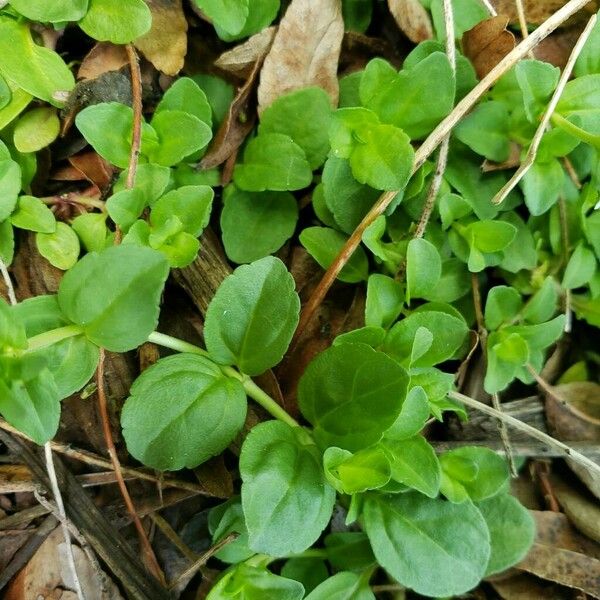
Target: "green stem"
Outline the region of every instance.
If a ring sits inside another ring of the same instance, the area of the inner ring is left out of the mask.
[[[69,325],[58,328],[39,334],[28,339],[28,347],[26,351],[30,352],[50,346],[62,340],[82,334],[84,329],[77,325]]]
[[[588,132],[574,124],[558,113],[554,113],[550,121],[556,126],[575,137],[597,149],[600,149],[600,135],[595,135]]]
[[[226,366],[218,365],[224,375],[236,379],[241,382],[247,395],[269,412],[272,416],[293,427],[300,427],[300,424],[288,413],[271,397],[258,386],[248,375],[241,373],[231,366]],[[155,331],[149,335],[148,341],[167,348],[181,352],[193,353],[210,358],[209,354],[205,349],[171,336],[166,335]]]

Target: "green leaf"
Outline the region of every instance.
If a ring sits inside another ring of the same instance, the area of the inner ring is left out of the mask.
[[[526,303],[522,311],[522,316],[528,323],[537,324],[543,323],[551,319],[555,313],[558,301],[558,296],[557,285],[550,275],[544,281],[540,288]]]
[[[315,427],[315,437],[323,446],[335,446],[352,451],[374,444],[381,439],[383,432],[393,424],[400,412],[406,393],[408,377],[405,371],[396,361],[364,344],[342,344],[332,347],[319,354],[309,365],[300,380],[298,391],[299,406],[303,415]]]
[[[71,21],[79,21],[86,13],[88,6],[88,0],[56,0],[50,3],[45,0],[11,0],[10,5],[12,8],[27,18],[33,21],[56,23],[61,23]]]
[[[13,228],[9,220],[0,221],[0,257],[6,265],[10,265],[12,263],[14,252],[14,235]]]
[[[93,252],[86,255],[62,278],[58,293],[58,300],[62,311],[72,322],[83,327],[88,339],[109,351],[124,352],[135,348],[144,342],[157,325],[160,299],[169,270],[167,262],[161,254],[151,249],[129,245],[123,245],[108,248],[99,253]]]
[[[208,518],[208,527],[212,537],[214,544],[220,541],[232,532],[239,534],[238,537],[227,544],[218,552],[215,555],[218,559],[228,563],[236,563],[241,562],[251,557],[255,553],[248,548],[248,535],[242,508],[240,496],[234,496],[222,504],[214,507],[210,510]]]
[[[508,159],[510,149],[509,126],[509,115],[508,110],[503,103],[495,101],[488,101],[479,105],[461,121],[453,132],[459,140],[468,146],[475,152],[493,161],[502,162]]]
[[[167,90],[156,107],[155,114],[165,111],[183,111],[196,117],[210,127],[212,127],[212,110],[205,93],[194,80],[188,77],[181,77],[174,82]]]
[[[24,195],[19,197],[16,210],[11,216],[10,219],[13,225],[22,229],[44,233],[53,233],[56,229],[57,224],[54,214],[41,200],[32,196],[28,196]]]
[[[410,388],[408,392],[401,411],[396,420],[392,425],[385,433],[385,438],[391,440],[405,440],[413,437],[421,431],[425,425],[430,413],[428,397],[423,387],[417,385]]]
[[[287,349],[298,322],[300,305],[293,278],[279,258],[266,257],[251,264],[239,267],[223,281],[212,300],[206,313],[204,334],[207,348],[213,359],[220,364],[235,364],[241,371],[250,375],[257,375],[278,364]]]
[[[18,358],[7,356],[0,356],[0,412],[7,421],[38,444],[42,445],[54,436],[58,428],[60,413],[60,397],[52,373],[45,365],[45,361],[37,357],[26,355]]]
[[[123,433],[129,452],[144,464],[158,470],[176,470],[195,467],[223,451],[240,431],[245,421],[247,405],[244,389],[239,381],[225,376],[217,365],[205,357],[191,354],[179,354],[162,359],[146,370],[137,378],[124,405],[121,417]]]
[[[556,108],[557,112],[566,117],[578,117],[580,126],[585,130],[596,134],[600,134],[600,128],[598,120],[600,113],[600,74],[593,74],[575,78],[567,83]]]
[[[281,569],[281,576],[298,581],[304,586],[306,593],[309,593],[321,583],[329,577],[329,572],[326,563],[321,558],[301,557],[288,559]]]
[[[227,571],[224,575],[210,591],[205,600],[301,600],[304,595],[304,587],[299,582],[276,575],[263,568],[257,567],[242,563]]]
[[[438,284],[441,276],[441,257],[436,247],[430,242],[422,238],[413,239],[408,243],[406,259],[406,291],[407,303],[412,298],[423,298],[433,291]]]
[[[152,207],[157,200],[161,197],[169,185],[171,177],[171,171],[168,167],[164,167],[153,163],[146,163],[137,165],[135,181],[135,188],[141,191],[147,204]],[[113,194],[127,189],[126,181],[128,173],[128,169],[124,169],[113,187]]]
[[[312,170],[323,165],[329,151],[329,145],[328,132],[332,114],[331,100],[326,92],[320,87],[309,87],[282,95],[265,109],[260,118],[259,135],[273,133],[284,134],[290,137],[304,152]]]
[[[520,367],[526,365],[530,358],[530,352],[526,341],[517,333],[508,333],[506,329],[492,334],[488,337],[488,363],[484,383],[485,390],[489,393],[496,393],[506,388],[515,377]]]
[[[58,136],[60,128],[60,123],[55,109],[47,107],[42,107],[33,109],[24,114],[17,122],[14,131],[14,143],[16,148],[21,152],[35,152],[44,148],[53,142]]]
[[[391,478],[396,481],[416,490],[429,497],[434,498],[438,495],[440,487],[440,479],[441,473],[440,464],[433,448],[423,436],[418,435],[412,438],[404,440],[393,440],[384,438],[382,444],[388,454],[391,466]]]
[[[172,166],[181,161],[189,155],[205,147],[212,137],[211,127],[192,114],[178,110],[162,110],[154,115],[151,122],[151,126],[155,130],[158,137],[158,144],[147,153],[150,161],[166,167]]]
[[[299,236],[300,242],[308,252],[319,264],[323,269],[327,269],[333,262],[343,247],[347,240],[346,236],[333,229],[324,227],[310,227],[303,230]],[[366,280],[368,276],[368,262],[367,257],[363,249],[359,247],[345,264],[338,276],[339,280],[349,283],[355,283]]]
[[[306,596],[304,600],[375,600],[375,596],[371,590],[365,577],[348,571],[337,573],[322,583]]]
[[[364,343],[376,349],[383,343],[386,333],[383,328],[374,326],[366,326],[337,336],[333,343],[334,345],[342,343]]]
[[[141,215],[146,205],[146,200],[142,191],[138,188],[127,189],[117,192],[110,196],[106,202],[106,208],[109,215],[114,222],[126,233],[132,225]]]
[[[242,479],[242,502],[252,550],[276,556],[302,552],[316,541],[330,519],[335,499],[335,490],[325,481],[320,452],[303,430],[278,421],[268,421],[254,427],[244,441],[240,456],[240,472]]]
[[[562,287],[566,289],[575,289],[589,283],[597,269],[597,260],[594,252],[586,245],[581,241],[575,249],[569,260],[563,276]]]
[[[45,348],[29,353],[29,355],[39,357],[46,362],[48,368],[53,375],[59,398],[65,398],[83,388],[93,376],[99,360],[99,349],[82,334],[64,339]],[[12,307],[14,312],[25,325],[27,336],[32,337],[70,324],[59,308],[56,295],[42,295],[25,300]]]
[[[326,448],[323,458],[323,465],[326,476],[329,482],[338,492],[346,494],[353,494],[379,488],[387,484],[391,476],[390,461],[382,448],[375,446],[358,451],[353,454],[346,450],[335,447]]]
[[[543,163],[536,161],[527,172],[520,183],[525,199],[525,203],[531,214],[535,216],[543,214],[549,210],[557,202],[565,181],[565,177],[563,169],[560,163],[557,159],[552,159],[551,161]]]
[[[360,33],[364,33],[370,24],[372,15],[372,0],[342,0],[342,13],[346,32],[347,31],[355,31]]]
[[[152,15],[148,7],[143,0],[89,0],[89,9],[85,16],[79,21],[79,25],[83,31],[91,37],[99,41],[107,41],[117,44],[126,44],[149,32],[152,22]]]
[[[291,137],[278,133],[269,133],[257,136],[248,143],[245,150],[243,162],[236,164],[234,171],[234,182],[241,189],[248,191],[264,191],[269,190],[276,191],[297,190],[307,187],[312,181],[312,171],[303,149],[293,141]]]
[[[485,324],[488,330],[498,329],[503,323],[512,321],[520,311],[523,305],[521,296],[516,289],[508,286],[496,286],[489,291],[485,306]]]
[[[0,74],[0,111],[9,105],[10,105],[12,98],[12,92],[10,87],[4,78]],[[4,128],[0,119],[0,129]]]
[[[456,39],[460,39],[464,33],[472,28],[481,21],[489,17],[487,10],[479,0],[452,0],[452,5],[454,20],[454,32]],[[437,39],[443,42],[446,38],[445,31],[443,7],[442,0],[431,0],[431,9],[434,27],[437,34]]]
[[[213,21],[215,25],[222,29],[230,35],[235,35],[241,32],[248,18],[250,1],[248,0],[194,0],[199,8]]]
[[[18,164],[14,161],[10,159],[2,159],[0,162],[0,222],[5,220],[11,215],[17,204],[18,195],[21,189],[21,170]]]
[[[365,322],[367,326],[376,326],[385,328],[389,328],[399,315],[402,309],[404,301],[404,293],[401,284],[391,277],[379,274],[374,274],[369,276],[367,286],[367,292],[365,314]]]
[[[0,350],[4,351],[8,350],[9,355],[15,349],[23,350],[27,348],[27,339],[26,330],[23,322],[19,315],[15,314],[14,309],[9,306],[3,298],[0,298]]]
[[[537,264],[537,256],[536,243],[532,232],[517,213],[512,211],[500,216],[500,220],[505,221],[513,225],[517,230],[516,234],[512,242],[506,247],[502,251],[503,256],[499,266],[504,269],[512,273],[516,273],[523,269],[532,270]]]
[[[57,222],[54,232],[50,233],[36,233],[36,245],[39,252],[46,259],[54,266],[62,270],[70,269],[76,263],[80,253],[80,249],[79,240],[75,232],[66,224],[62,222]]]
[[[404,69],[397,74],[392,75],[389,71],[382,72],[379,64],[372,61],[367,65],[360,86],[360,95],[363,105],[375,112],[383,123],[388,123],[400,128],[412,139],[421,139],[431,132],[436,125],[451,111],[454,103],[455,85],[453,73],[447,57],[443,52],[434,52],[410,69]]]
[[[411,360],[414,341],[420,327],[430,331],[434,337],[432,343],[427,351],[411,363],[411,367],[423,367],[432,366],[452,358],[463,343],[468,332],[468,328],[464,319],[439,311],[426,309],[413,313],[396,323],[389,332],[384,345],[386,352],[404,362]]]
[[[0,73],[30,94],[55,106],[61,106],[64,100],[63,95],[72,90],[75,84],[73,75],[61,57],[55,52],[34,43],[28,26],[24,23],[20,23],[9,17],[0,16]]]
[[[592,74],[600,74],[600,23],[596,22],[592,31],[576,61],[574,71],[576,77]]]
[[[150,216],[150,221],[153,227],[159,227],[165,224],[172,216],[176,216],[180,221],[184,231],[195,237],[199,236],[208,224],[214,193],[210,186],[183,186],[167,193],[154,203]]]
[[[218,36],[225,41],[231,41],[248,37],[261,31],[269,25],[276,18],[280,5],[280,0],[254,0],[248,1],[249,11],[248,17],[241,31],[235,34],[230,33],[219,26],[215,21],[215,28]],[[231,0],[224,0],[230,6]],[[248,0],[233,0],[239,2],[245,2]]]
[[[362,571],[373,565],[375,561],[368,539],[365,533],[348,531],[346,532],[332,533],[326,536],[324,542],[327,552],[327,559],[336,570],[343,570]]]
[[[515,73],[518,84],[523,96],[525,110],[528,120],[537,125],[539,115],[545,110],[546,105],[552,94],[558,82],[560,73],[560,69],[548,63],[537,60],[520,60],[515,67]]]
[[[518,563],[524,558],[533,544],[535,536],[535,523],[529,511],[523,507],[517,499],[507,494],[503,494],[475,504],[481,512],[489,529],[491,541],[491,554],[486,572],[486,576],[502,572]]]
[[[224,204],[220,220],[224,248],[229,259],[237,263],[246,263],[262,258],[279,250],[288,239],[293,235],[298,217],[298,205],[293,195],[287,192],[267,192],[257,193],[245,192],[232,185],[225,189],[223,195]]]
[[[468,241],[469,245],[484,253],[490,253],[502,251],[505,248],[512,242],[516,234],[516,227],[504,221],[486,221],[476,221],[467,226],[464,236]]]
[[[108,232],[106,224],[106,213],[86,213],[77,217],[72,221],[71,226],[79,238],[80,242],[87,252],[98,252],[107,246]]]
[[[364,509],[364,525],[378,562],[401,584],[423,595],[438,597],[462,594],[474,588],[484,576],[490,553],[490,540],[487,526],[479,510],[469,503],[454,504],[437,499],[429,499],[415,492],[390,496],[372,494],[366,498]],[[432,576],[432,565],[435,565],[435,576]]]

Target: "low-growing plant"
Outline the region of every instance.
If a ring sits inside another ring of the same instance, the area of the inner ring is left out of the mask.
[[[121,426],[129,454],[145,465],[163,472],[195,467],[220,454],[244,434],[239,457],[240,493],[210,510],[208,524],[214,543],[238,535],[215,555],[228,567],[207,598],[283,599],[374,598],[369,582],[380,567],[402,585],[430,598],[458,595],[522,560],[534,541],[534,523],[528,512],[511,494],[507,461],[487,448],[467,446],[437,454],[426,436],[426,426],[450,414],[466,420],[466,410],[448,396],[455,386],[456,363],[469,357],[475,328],[485,346],[485,392],[498,395],[517,380],[530,385],[575,314],[580,324],[598,327],[600,299],[598,181],[600,138],[600,63],[591,48],[599,48],[600,30],[597,25],[563,92],[530,170],[501,204],[491,202],[511,178],[506,168],[482,172],[479,164],[504,164],[515,147],[524,157],[557,84],[560,70],[540,60],[523,60],[502,77],[453,131],[436,207],[423,236],[416,234],[436,168],[428,159],[415,168],[415,149],[478,82],[470,61],[458,53],[455,70],[439,41],[418,43],[399,70],[380,57],[340,81],[340,108],[333,108],[325,90],[310,86],[281,96],[263,111],[233,170],[232,181],[220,192],[213,172],[191,169],[203,157],[222,113],[200,78],[180,77],[170,86],[142,127],[134,186],[128,184],[135,110],[120,102],[99,102],[78,112],[74,125],[94,151],[121,171],[106,200],[80,198],[84,213],[64,223],[31,190],[37,152],[52,143],[60,133],[57,112],[75,82],[62,57],[36,43],[29,22],[75,23],[93,39],[125,44],[150,28],[149,10],[143,0],[91,0],[47,2],[13,0],[0,13],[0,111],[0,257],[6,265],[14,260],[14,228],[36,232],[37,249],[53,265],[65,271],[56,294],[34,297],[11,306],[0,300],[0,414],[39,445],[51,440],[58,430],[61,400],[85,387],[97,368],[101,350],[128,352],[149,341],[169,351],[135,380],[121,412]],[[366,288],[364,326],[340,335],[308,364],[298,384],[298,419],[290,414],[251,379],[282,363],[299,323],[301,303],[291,273],[275,253],[294,236],[321,267],[328,269],[382,192],[397,192],[387,210],[364,229],[361,246],[345,261],[338,280]],[[213,209],[228,259],[239,265],[220,285],[205,314],[203,348],[157,331],[162,297],[170,270],[193,263]],[[263,29],[277,17],[280,1],[195,0],[225,42],[244,38]],[[370,2],[343,2],[348,28],[364,30],[371,17]],[[457,8],[457,38],[486,15],[466,1]],[[249,399],[275,417],[244,430]],[[430,5],[438,38],[444,40],[440,1]],[[296,192],[313,199],[298,232],[299,210]],[[344,525],[330,528],[333,513],[345,515]],[[484,306],[470,298],[485,286]]]

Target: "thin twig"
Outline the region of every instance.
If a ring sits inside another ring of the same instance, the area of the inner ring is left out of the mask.
[[[511,475],[514,478],[518,477],[518,471],[515,463],[513,450],[506,424],[503,420],[497,418],[497,422],[501,440],[504,449]],[[499,395],[495,393],[491,395],[493,407],[499,412],[503,412],[501,407]]]
[[[174,579],[169,585],[169,589],[175,588],[180,582],[192,577],[199,569],[203,567],[210,558],[228,544],[237,538],[239,534],[232,532],[214,545],[201,555],[197,560]]]
[[[100,350],[100,357],[96,373],[98,403],[102,424],[104,436],[112,466],[117,478],[117,482],[128,512],[137,532],[139,540],[147,565],[159,581],[164,584],[165,582],[164,576],[155,556],[140,519],[136,512],[134,505],[124,480],[121,469],[120,462],[117,455],[110,425],[104,379],[104,359],[105,351],[102,347]]]
[[[485,7],[491,16],[494,17],[498,14],[494,7],[489,0],[481,0],[482,3]]]
[[[561,194],[558,201],[560,226],[561,230],[563,262],[563,269],[567,266],[570,258],[569,253],[570,244],[566,202],[562,194]],[[565,293],[565,306],[564,308],[565,314],[564,333],[570,333],[572,329],[572,318],[571,295],[571,290],[566,288]]]
[[[476,103],[501,76],[508,71],[533,48],[571,16],[586,5],[589,0],[570,0],[543,23],[530,35],[518,45],[495,66],[455,107],[451,113],[438,125],[416,152],[412,173],[416,172],[457,124],[472,108]],[[389,191],[383,193],[356,228],[323,276],[304,307],[295,336],[295,341],[306,327],[331,286],[360,243],[364,232],[387,208],[399,191]]]
[[[76,568],[70,532],[67,523],[67,517],[54,466],[51,446],[47,441],[44,445],[44,452],[47,472],[51,484],[51,488],[56,504],[58,512],[58,516],[61,526],[66,546],[67,561],[73,580],[73,586],[79,600],[86,600],[83,592]]]
[[[529,34],[525,12],[522,0],[515,0],[515,3],[517,10],[518,19],[522,37],[523,39],[527,38]],[[530,59],[536,59],[532,49],[528,54]]]
[[[555,90],[533,138],[526,156],[524,160],[508,182],[505,184],[492,200],[493,204],[497,205],[504,201],[510,193],[522,179],[532,166],[534,164],[539,147],[550,121],[575,65],[577,59],[591,33],[597,19],[597,15],[595,13],[590,19],[584,30],[577,41],[571,53]]]
[[[448,397],[453,400],[457,401],[486,414],[505,421],[508,425],[525,433],[530,436],[543,442],[549,446],[553,447],[562,451],[570,458],[579,464],[588,468],[600,476],[600,465],[580,453],[571,447],[543,432],[513,417],[502,412],[498,412],[496,409],[467,396],[455,391],[449,391]]]
[[[449,150],[450,136],[449,132],[443,139],[441,143],[435,170],[434,174],[420,218],[414,233],[414,239],[422,238],[434,208],[436,199],[442,183],[444,173],[446,169]],[[443,0],[443,7],[446,42],[446,53],[453,73],[456,74],[456,55],[453,10],[451,0]]]
[[[6,265],[2,259],[0,259],[0,271],[2,275],[7,290],[7,294],[11,305],[16,305],[17,301],[12,281]]]

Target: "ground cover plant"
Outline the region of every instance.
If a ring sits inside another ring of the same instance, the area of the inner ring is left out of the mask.
[[[55,583],[80,598],[98,597],[314,600],[461,596],[474,590],[485,598],[514,598],[495,576],[517,566],[535,598],[541,578],[553,582],[551,594],[574,588],[598,598],[595,516],[569,518],[592,540],[560,547],[566,570],[545,560],[550,515],[564,517],[540,455],[564,456],[590,493],[598,495],[600,467],[592,458],[598,431],[598,349],[594,342],[600,322],[600,27],[593,9],[583,0],[560,2],[549,11],[535,3],[464,0],[260,0],[56,0],[11,0],[0,7],[0,262],[6,293],[0,304],[0,436],[9,462],[18,455],[36,481],[20,495],[0,485],[0,530],[24,509],[18,502],[34,498],[56,517],[46,536],[61,522],[62,579]],[[7,552],[0,583],[15,599],[44,584],[34,567],[40,542]],[[545,394],[550,434],[505,413],[513,401],[535,394],[535,385]],[[511,479],[542,490],[551,511],[537,510]],[[492,434],[468,438],[471,418],[491,414]],[[88,505],[79,483],[97,484],[113,484]],[[118,506],[115,524],[101,509],[107,500]],[[78,507],[83,502],[102,525],[92,525]],[[81,463],[107,469],[103,474],[81,471]],[[65,469],[57,452],[79,460]],[[533,448],[514,434],[540,442]],[[554,475],[568,470],[555,460]]]

